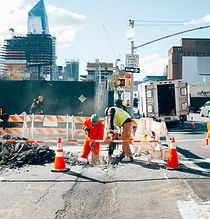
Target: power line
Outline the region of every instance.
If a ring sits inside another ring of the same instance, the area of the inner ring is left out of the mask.
[[[165,21],[151,20],[135,20],[135,24],[137,22],[153,23],[186,23],[186,21]]]
[[[104,24],[102,24],[103,27],[106,34],[106,36],[110,45],[111,48],[114,55],[114,57],[116,57],[116,53],[113,47],[109,34]]]
[[[165,39],[171,37],[181,34],[194,31],[196,30],[207,29],[205,28],[210,28],[210,25],[206,25],[208,26],[203,26],[196,28],[190,29],[183,31],[179,32],[163,37],[156,39],[146,43],[142,44],[138,46],[134,46],[134,49],[136,49],[152,43]]]
[[[184,23],[180,24],[176,23],[178,24],[138,24],[134,26],[146,26],[144,27],[151,26],[179,26],[184,25]]]

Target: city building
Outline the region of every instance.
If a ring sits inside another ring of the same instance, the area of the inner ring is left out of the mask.
[[[63,80],[66,81],[79,81],[79,61],[77,60],[66,60],[64,68],[63,76]]]
[[[88,61],[86,70],[88,74],[89,75],[81,75],[81,80],[84,81],[92,81],[101,82],[105,82],[109,80],[110,80],[112,73],[113,75],[114,66],[113,68],[113,63],[99,62],[98,58],[97,60],[96,58],[96,62],[92,63],[89,63]]]
[[[167,79],[167,76],[163,76],[165,75],[161,76],[148,76],[144,77],[143,82],[152,81],[165,80]]]
[[[210,39],[194,38],[183,38],[180,42],[180,46],[175,46],[170,49],[168,53],[168,79],[182,79],[186,82],[190,84],[195,83],[199,83],[210,84]]]
[[[45,8],[44,2],[45,1],[41,0],[28,12],[28,33],[31,34],[49,34],[48,18],[47,15]]]
[[[60,82],[61,81],[63,80],[63,66],[57,66],[57,70]]]
[[[13,73],[17,74],[21,79],[30,80],[58,80],[58,74],[56,66],[56,39],[49,34],[48,22],[43,0],[41,0],[29,11],[28,18],[28,34],[25,36],[15,36],[13,35],[11,39],[6,39],[2,48],[0,52],[1,63],[0,67],[1,75],[9,75]]]

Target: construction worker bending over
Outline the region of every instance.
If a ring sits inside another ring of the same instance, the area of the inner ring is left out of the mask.
[[[39,114],[44,114],[43,105],[43,96],[40,96],[34,99],[29,111],[29,114],[36,114],[41,115]]]
[[[106,116],[109,116],[109,125],[111,130],[114,130],[114,126],[116,126],[120,128],[122,128],[122,140],[128,140],[131,134],[133,126],[132,118],[131,117],[127,112],[120,108],[116,107],[109,107],[111,108],[106,108],[105,113]],[[123,142],[122,145],[122,152],[120,156],[123,162],[129,162],[133,161],[133,156],[130,148],[130,144],[127,142]]]
[[[95,114],[94,113],[91,117],[84,122],[82,128],[86,133],[86,138],[85,136],[86,141],[85,142],[83,147],[83,151],[81,155],[81,158],[84,158],[88,160],[88,157],[91,151],[92,151],[92,158],[93,164],[98,164],[99,160],[100,144],[99,142],[91,142],[86,140],[102,140],[103,140],[104,132],[104,127],[103,123],[99,120],[99,117]]]

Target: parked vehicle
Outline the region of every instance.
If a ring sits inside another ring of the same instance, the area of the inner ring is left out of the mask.
[[[188,98],[187,83],[185,83],[181,80],[164,80],[162,81],[149,81],[138,85],[139,99],[138,109],[141,117],[151,117],[163,121],[167,123],[180,123],[180,121],[186,121],[188,113],[189,115]]]
[[[206,116],[210,118],[210,101],[207,101],[200,109],[200,115],[201,117]]]
[[[188,86],[188,90],[189,98],[188,96],[189,104],[188,102],[191,111],[196,112],[200,109],[200,107],[204,105],[207,101],[210,101],[210,85],[196,84],[189,84]]]

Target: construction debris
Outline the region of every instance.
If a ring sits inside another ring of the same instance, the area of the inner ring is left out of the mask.
[[[26,164],[35,165],[42,165],[46,163],[50,163],[54,161],[55,157],[55,153],[54,150],[49,149],[49,146],[40,146],[36,143],[32,144],[33,143],[13,142],[8,142],[4,143],[0,142],[0,166],[2,165],[10,168],[21,167]],[[6,135],[1,138],[5,140],[11,139],[14,140],[27,140],[29,139],[17,137],[10,138],[12,137],[10,135]]]
[[[70,166],[82,165],[83,166],[93,166],[90,164],[90,160],[86,160],[86,159],[80,157],[81,155],[81,153],[65,152],[64,151],[65,162]],[[100,156],[99,163],[95,165],[98,166],[105,166],[109,164],[116,165],[120,162],[120,159],[117,157],[111,157],[111,159],[110,160],[108,156]]]
[[[66,163],[67,163],[71,166],[82,165],[86,166],[90,166],[89,163],[89,161],[85,159],[81,159],[80,156],[80,154],[71,152],[66,152],[64,155]]]

